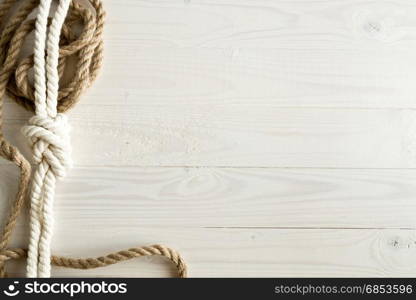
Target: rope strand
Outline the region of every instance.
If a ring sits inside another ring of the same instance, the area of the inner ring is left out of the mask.
[[[46,87],[53,89],[52,110],[46,110],[53,115],[57,114],[52,122],[41,113],[42,117],[36,116],[30,119],[30,126],[24,130],[33,138],[35,159],[43,155],[47,158],[49,165],[39,164],[32,181],[37,182],[49,181],[46,187],[54,186],[53,178],[47,176],[52,174],[56,177],[63,176],[65,172],[59,173],[68,166],[64,165],[60,170],[59,162],[66,153],[53,148],[55,156],[48,152],[48,145],[58,145],[61,140],[52,135],[46,134],[47,140],[39,140],[37,134],[42,135],[43,131],[52,131],[57,130],[57,123],[64,122],[65,116],[59,121],[60,115],[74,106],[82,93],[95,79],[101,66],[103,57],[103,44],[102,37],[105,14],[100,0],[88,0],[94,10],[95,14],[75,1],[71,2],[67,18],[62,25],[61,40],[59,34],[55,35],[54,45],[57,35],[60,45],[58,64],[54,55],[54,61],[49,66],[57,69],[58,78],[62,77],[70,56],[77,59],[75,72],[68,82],[60,86],[58,93],[56,87],[57,80],[52,83],[47,82]],[[18,0],[3,0],[0,4],[0,22],[4,23],[3,19],[14,5],[19,4],[19,8],[15,14],[11,16],[1,32],[0,39],[0,156],[14,163],[20,170],[18,190],[7,217],[0,242],[0,277],[6,277],[5,261],[27,257],[29,251],[22,249],[8,249],[8,244],[25,199],[29,183],[31,171],[31,166],[18,150],[4,139],[2,130],[4,97],[6,93],[13,100],[28,110],[35,111],[35,107],[44,107],[41,100],[39,104],[36,99],[47,99],[47,93],[43,94],[45,81],[40,81],[40,85],[30,83],[28,74],[35,64],[35,60],[44,61],[44,55],[38,50],[38,56],[30,55],[19,60],[20,52],[27,36],[35,30],[35,21],[26,19],[40,4],[40,0],[27,0],[23,3]],[[187,277],[187,271],[186,264],[177,252],[167,247],[157,245],[148,247],[140,247],[114,253],[102,257],[83,259],[75,259],[56,256],[48,256],[47,252],[42,249],[43,254],[42,258],[34,256],[35,266],[41,261],[44,266],[48,266],[51,261],[52,265],[78,269],[87,269],[101,267],[137,257],[156,255],[164,256],[173,262],[178,271],[179,277]],[[52,209],[51,201],[45,204],[32,205],[32,217],[39,219],[39,215],[51,213]],[[48,198],[53,199],[53,189],[32,188],[32,197],[39,198],[46,194]],[[72,26],[77,23],[83,23],[82,34],[75,34]],[[47,73],[43,67],[33,71],[39,80]],[[48,237],[44,236],[35,241],[47,241]],[[51,24],[51,20],[46,18],[46,25]],[[51,270],[46,267],[45,275]],[[37,48],[46,48],[39,44]],[[35,269],[30,274],[37,273]],[[45,22],[40,24],[45,27]],[[35,95],[40,90],[41,94]]]
[[[178,278],[187,278],[187,267],[185,262],[178,252],[170,248],[159,245],[152,245],[154,246],[132,248],[103,256],[94,258],[70,258],[59,256],[51,256],[51,264],[55,266],[76,269],[82,269],[84,270],[104,267],[140,257],[159,256],[166,258],[171,261],[177,270]],[[19,249],[9,249],[0,251],[0,261],[3,265],[6,261],[21,259],[27,257],[27,250],[18,248]]]
[[[30,238],[27,265],[27,277],[50,277],[51,272],[50,257],[50,251],[53,232],[53,206],[56,182],[60,178],[64,177],[67,169],[70,164],[70,157],[69,126],[65,114],[57,114],[57,108],[59,84],[59,73],[58,69],[60,33],[70,5],[70,0],[60,0],[50,26],[49,33],[47,33],[48,14],[53,0],[40,0],[35,28],[34,68],[35,74],[35,116],[29,120],[29,125],[24,127],[22,131],[32,144],[34,160],[37,165],[32,184],[30,218]],[[45,62],[45,48],[47,53]]]

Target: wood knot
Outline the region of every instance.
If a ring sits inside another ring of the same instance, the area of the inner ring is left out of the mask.
[[[403,18],[404,14],[402,10],[395,7],[388,7],[385,5],[383,6],[369,7],[353,13],[352,17],[353,25],[355,33],[358,37],[370,40],[375,40],[383,42],[393,42],[403,38],[405,33],[404,27],[399,26],[399,21]]]

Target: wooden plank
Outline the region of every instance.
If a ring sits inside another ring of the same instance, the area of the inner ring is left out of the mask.
[[[412,0],[381,1],[375,2],[361,1],[208,1],[192,1],[188,5],[182,1],[134,1],[106,1],[109,18],[106,30],[106,53],[103,74],[83,101],[88,103],[121,105],[140,104],[213,104],[272,105],[282,107],[415,108],[416,86],[413,81],[416,76],[416,24],[415,20],[416,8]]]
[[[416,62],[412,14],[416,12],[416,7],[412,1],[368,3],[363,1],[231,1],[194,1],[190,3],[155,1],[108,1],[109,19],[105,72],[72,113],[74,156],[77,165],[198,166],[300,167],[359,168],[416,168],[414,145],[415,119],[414,106]],[[17,132],[30,116],[8,102],[6,106],[6,134],[23,149],[27,144]],[[248,15],[252,22],[243,22]],[[166,36],[172,37],[166,44]]]
[[[119,103],[127,97],[131,102],[150,103],[214,103],[271,104],[283,107],[415,107],[416,87],[413,80],[416,76],[415,40],[416,26],[414,19],[416,8],[413,1],[407,0],[369,2],[365,1],[240,1],[132,1],[108,1],[109,21],[106,32],[107,48],[105,83],[94,89],[90,95],[102,103]],[[126,67],[130,71],[126,77]]]
[[[313,170],[307,169],[289,170],[253,168],[244,169],[224,168],[153,168],[106,167],[108,168],[74,168],[64,181],[59,183],[56,196],[55,209],[58,222],[88,223],[92,221],[106,224],[105,228],[116,226],[149,227],[168,228],[172,226],[183,227],[253,227],[318,228],[416,228],[416,170]],[[15,169],[3,166],[0,170],[0,199],[12,199],[15,193],[17,175]],[[0,209],[4,217],[7,201],[2,201]]]
[[[258,229],[214,229],[192,228],[147,228],[124,225],[109,226],[92,218],[85,222],[59,222],[54,239],[53,253],[75,257],[101,255],[105,253],[135,246],[159,243],[175,248],[185,257],[190,269],[190,277],[275,277],[279,276],[294,277],[364,277],[413,276],[416,272],[416,236],[414,230],[324,230]],[[129,277],[168,276],[174,274],[171,267],[158,258],[131,261],[101,269],[85,271],[54,268],[53,276]],[[12,274],[21,275],[24,268],[21,263],[19,266],[12,266]]]
[[[266,106],[246,105],[202,105],[138,106],[93,106],[86,103],[75,108],[71,115],[73,150],[73,156],[76,164],[84,166],[122,165],[129,166],[188,166],[271,167],[382,168],[416,168],[415,140],[416,124],[416,111],[404,110],[345,110],[323,109],[285,109]],[[6,135],[28,154],[26,142],[19,130],[30,116],[11,104],[7,106]]]
[[[124,41],[115,43],[109,40],[104,70],[101,78],[84,99],[103,104],[126,105],[137,103],[167,105],[172,103],[205,104],[271,105],[280,107],[373,108],[415,108],[415,102],[412,97],[416,92],[413,79],[416,75],[416,59],[414,54],[416,47],[401,48],[397,47],[379,50],[374,54],[375,49],[335,50],[311,50],[239,48],[198,48],[158,47],[141,46],[140,41]],[[126,72],[127,64],[132,71],[127,79]]]
[[[142,44],[156,42],[167,45],[194,46],[200,45],[223,46],[231,41],[244,45],[259,47],[277,47],[320,48],[338,45],[343,48],[368,47],[377,40],[385,43],[393,41],[405,45],[411,44],[416,24],[413,18],[416,11],[416,6],[412,0],[394,0],[387,2],[369,2],[361,0],[323,1],[306,0],[296,1],[262,0],[212,0],[158,1],[117,0],[105,2],[109,14],[107,36],[112,39],[142,40]]]
[[[76,167],[58,187],[56,202],[56,234],[54,238],[54,253],[75,256],[99,255],[136,245],[163,243],[181,251],[190,265],[192,277],[330,276],[414,276],[416,269],[415,235],[416,119],[415,111],[416,77],[416,6],[413,0],[374,1],[352,0],[331,1],[297,0],[203,0],[167,1],[107,0],[106,56],[103,74],[70,115]],[[173,271],[157,259],[146,259],[86,272],[56,269],[54,276],[169,276]],[[29,156],[30,151],[19,131],[31,116],[7,101],[5,134]],[[15,193],[16,169],[2,161],[0,168],[0,213],[3,220],[7,202]],[[27,245],[27,223],[26,219],[20,221],[13,246]],[[23,275],[24,266],[20,264],[11,274]]]

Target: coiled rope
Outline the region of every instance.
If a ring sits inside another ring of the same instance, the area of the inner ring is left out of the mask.
[[[60,87],[58,95],[58,112],[65,112],[74,106],[78,101],[83,91],[95,80],[101,67],[103,58],[103,44],[102,37],[105,15],[101,0],[88,0],[96,14],[89,9],[82,6],[77,1],[72,1],[69,11],[62,28],[59,55],[59,74],[61,78],[68,65],[68,60],[76,58],[75,71],[68,83]],[[7,86],[7,93],[9,97],[30,111],[35,111],[35,97],[34,86],[29,79],[29,74],[34,65],[34,54],[17,61],[21,48],[16,48],[14,52],[7,51],[7,47],[13,46],[12,39],[21,46],[26,38],[34,30],[35,20],[27,20],[28,16],[39,6],[39,0],[27,0],[9,20],[0,36],[0,62],[4,62],[5,56],[12,56],[8,63],[13,65],[11,77]],[[4,0],[0,5],[0,21],[9,13],[11,8],[19,0]],[[82,23],[82,32],[77,36],[74,31],[76,23]],[[26,30],[22,30],[17,37],[17,29],[24,24],[26,25]],[[4,63],[5,68],[10,67]]]
[[[68,110],[77,102],[82,92],[94,81],[101,66],[103,49],[102,34],[105,14],[100,0],[89,0],[90,6],[95,9],[95,14],[75,1],[65,0],[61,1],[57,9],[59,16],[55,21],[48,19],[49,10],[47,1],[41,1],[37,24],[32,20],[28,20],[28,16],[40,4],[39,0],[27,0],[9,19],[0,36],[0,62],[2,66],[0,73],[0,155],[20,168],[18,191],[5,225],[0,243],[0,276],[6,276],[4,265],[7,260],[26,257],[28,251],[21,249],[8,250],[9,241],[24,202],[30,178],[30,165],[17,149],[5,140],[2,131],[3,98],[6,93],[19,104],[36,113],[24,130],[26,136],[30,137],[33,144],[34,156],[38,168],[35,174],[31,197],[35,203],[31,208],[31,221],[37,223],[31,230],[31,245],[34,250],[31,258],[29,253],[28,276],[49,276],[50,272],[49,264],[65,267],[81,269],[97,268],[136,257],[155,255],[164,256],[173,262],[177,268],[180,277],[187,277],[186,264],[177,252],[164,246],[138,247],[97,258],[81,259],[74,259],[55,256],[50,257],[49,248],[51,233],[51,218],[52,208],[54,177],[62,177],[69,164],[67,149],[69,145],[64,116],[60,113]],[[20,51],[27,36],[35,29],[35,55],[31,55],[19,60]],[[77,58],[76,70],[68,83],[58,88],[58,82],[63,76],[69,58],[74,56]],[[18,0],[4,0],[0,5],[0,21],[8,15]],[[46,64],[46,72],[42,65],[45,63],[44,52],[46,37],[46,25],[50,24],[50,36],[48,40]],[[72,27],[77,23],[83,23],[82,34],[76,35]],[[35,87],[30,82],[28,74],[35,64]],[[48,181],[45,187],[40,183]],[[46,73],[49,75],[45,84]],[[68,13],[65,19],[67,9]]]

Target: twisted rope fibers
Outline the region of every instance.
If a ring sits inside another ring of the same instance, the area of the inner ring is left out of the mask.
[[[22,132],[31,142],[34,160],[37,165],[33,178],[30,201],[30,238],[27,265],[27,277],[50,277],[51,271],[50,251],[53,232],[53,206],[56,180],[65,176],[66,172],[70,165],[70,154],[69,125],[65,114],[57,114],[57,97],[59,86],[58,61],[59,57],[59,45],[60,33],[69,8],[70,0],[60,0],[47,33],[49,12],[52,4],[52,0],[40,0],[35,26],[34,59],[35,105],[35,116],[30,119],[29,124],[23,128]],[[45,59],[45,49],[47,54]]]
[[[136,258],[154,256],[162,256],[171,261],[176,268],[178,273],[178,277],[183,278],[187,278],[187,267],[185,262],[178,252],[172,249],[159,245],[151,245],[153,246],[138,247],[109,254],[108,255],[94,258],[88,258],[84,259],[80,258],[70,258],[59,256],[51,256],[51,264],[55,266],[76,269],[93,269],[107,266]],[[4,263],[10,260],[15,260],[27,257],[27,250],[18,248],[19,249],[8,249],[0,252],[0,261]]]
[[[18,61],[19,53],[26,36],[32,32],[35,24],[34,20],[27,20],[28,15],[39,5],[39,0],[28,0],[10,19],[3,29],[0,38],[0,60],[3,64],[0,74],[0,129],[2,122],[2,111],[3,99],[6,92],[14,100],[28,110],[36,110],[37,115],[30,120],[30,125],[23,130],[33,141],[35,161],[45,157],[50,167],[43,166],[34,181],[47,178],[46,174],[62,177],[70,162],[61,146],[65,143],[65,116],[59,113],[69,110],[77,101],[83,90],[89,86],[96,77],[101,65],[103,45],[101,37],[105,15],[100,0],[88,0],[95,11],[95,15],[72,0],[67,17],[62,25],[60,48],[58,48],[60,24],[55,25],[56,31],[54,36],[48,43],[55,45],[55,56],[47,56],[47,71],[53,73],[55,80],[47,81],[48,93],[45,100],[44,86],[40,80],[45,74],[45,69],[41,70],[44,56],[40,55],[42,47],[39,43],[35,46],[37,53]],[[32,266],[40,263],[42,268],[40,276],[49,276],[49,261],[58,266],[84,269],[100,267],[140,256],[159,255],[167,257],[177,266],[179,277],[186,277],[186,264],[177,252],[164,246],[151,246],[134,248],[93,259],[73,259],[54,256],[50,257],[47,249],[42,256],[32,255]],[[22,249],[7,250],[10,237],[23,204],[30,176],[30,165],[17,149],[5,140],[0,130],[0,155],[20,168],[20,175],[18,191],[5,226],[0,244],[0,275],[5,277],[4,263],[9,260],[25,257],[27,252]],[[65,69],[67,58],[74,54],[79,58],[75,73],[70,82],[58,90],[58,81]],[[4,17],[18,0],[5,0],[0,5],[0,21]],[[84,25],[82,33],[78,37],[70,27],[80,19]],[[37,59],[39,65],[35,65],[35,89],[30,85],[28,73]],[[50,241],[50,233],[38,236],[32,243],[43,240],[42,252]],[[45,33],[45,24],[52,23],[44,12],[39,28]],[[34,216],[39,216],[39,211],[45,211],[45,205],[36,207]],[[35,271],[28,266],[28,276],[40,275]],[[50,201],[46,206],[47,213],[51,213],[52,206]],[[51,133],[46,140],[39,139],[46,132]],[[48,198],[53,199],[53,189],[50,189]],[[43,192],[33,193],[32,187],[32,196]],[[49,227],[52,220],[47,220]],[[63,164],[58,164],[62,158]]]

